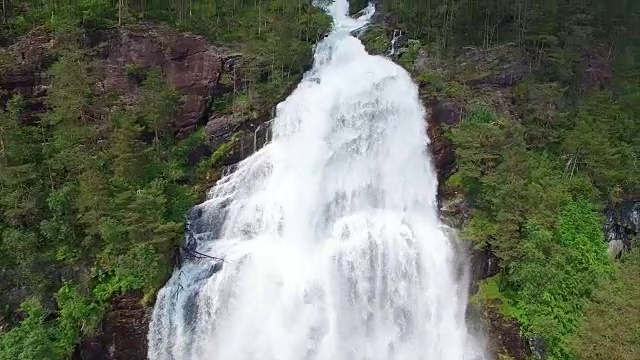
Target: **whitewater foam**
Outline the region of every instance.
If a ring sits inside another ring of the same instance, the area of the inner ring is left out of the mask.
[[[424,114],[416,87],[407,72],[386,58],[367,54],[361,42],[349,34],[366,23],[373,13],[371,4],[357,20],[347,16],[348,2],[337,0],[326,9],[334,17],[334,30],[316,46],[314,66],[295,90],[278,108],[272,124],[271,141],[225,176],[210,190],[207,201],[191,210],[186,246],[205,257],[186,259],[158,295],[149,332],[149,360],[201,360],[216,359],[305,360],[478,359],[483,352],[466,327],[465,318],[467,284],[459,274],[452,240],[438,219],[436,200],[437,177],[428,153]],[[222,263],[207,256],[225,259]]]

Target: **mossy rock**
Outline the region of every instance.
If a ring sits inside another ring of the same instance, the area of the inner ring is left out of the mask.
[[[390,45],[390,41],[392,34],[392,30],[386,26],[378,24],[374,24],[366,28],[362,34],[359,37],[365,48],[368,53],[374,55],[379,55],[387,53],[389,50]]]

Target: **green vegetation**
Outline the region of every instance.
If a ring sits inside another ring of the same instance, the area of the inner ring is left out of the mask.
[[[639,124],[638,33],[640,9],[634,1],[609,2],[595,1],[582,4],[561,0],[547,2],[439,0],[419,1],[381,0],[382,8],[393,13],[392,26],[403,29],[409,39],[396,61],[412,72],[426,103],[444,100],[461,106],[462,123],[448,129],[448,137],[455,147],[457,171],[446,181],[445,192],[464,195],[472,214],[461,233],[476,249],[489,248],[500,260],[500,274],[482,282],[479,291],[472,299],[473,303],[496,307],[504,316],[518,320],[524,335],[544,339],[549,359],[636,358],[638,326],[627,320],[626,315],[636,311],[637,264],[630,260],[615,264],[607,255],[602,233],[603,209],[640,190],[637,159],[640,146],[636,135]],[[373,34],[362,37],[367,47],[374,49],[388,43],[392,28],[379,24]],[[614,307],[605,311],[605,303]],[[353,4],[352,11],[363,4]]]
[[[170,271],[170,253],[181,237],[183,214],[198,199],[187,186],[175,181],[185,175],[185,168],[175,165],[171,150],[173,140],[165,127],[178,101],[175,92],[166,85],[158,72],[149,72],[141,86],[141,99],[132,111],[113,110],[100,119],[92,118],[93,112],[111,106],[95,99],[91,84],[94,75],[80,49],[60,57],[50,70],[53,85],[47,97],[48,110],[37,125],[25,125],[18,122],[24,103],[20,97],[13,97],[0,115],[2,176],[0,185],[2,268],[9,273],[10,284],[3,284],[3,288],[26,287],[31,299],[23,306],[28,318],[1,338],[0,359],[37,358],[40,354],[32,348],[32,341],[38,342],[43,352],[53,347],[56,358],[65,359],[80,335],[92,330],[98,322],[106,301],[116,292],[142,288],[150,298]],[[39,304],[55,292],[57,305],[55,322],[44,321],[45,312]]]
[[[425,43],[436,43],[443,47],[459,48],[470,45],[487,47],[491,45],[515,42],[536,59],[554,66],[547,69],[552,73],[561,74],[557,70],[570,63],[557,52],[565,45],[586,45],[590,35],[618,36],[636,26],[639,3],[633,0],[623,0],[612,2],[604,0],[577,2],[568,0],[534,1],[495,0],[491,1],[455,0],[379,0],[381,11],[393,13],[393,21],[397,27],[403,28],[412,38],[421,40]],[[367,2],[366,0],[354,0],[350,2],[352,12],[362,9]]]
[[[640,316],[640,308],[637,301],[640,295],[640,282],[637,277],[640,272],[640,249],[637,248],[625,256],[617,266],[617,273],[615,277],[607,281],[597,290],[592,299],[586,306],[586,319],[580,328],[570,340],[569,345],[579,359],[592,360],[600,359],[625,360],[636,359],[640,357],[640,325],[637,320]]]
[[[444,100],[461,106],[462,122],[448,130],[448,137],[456,149],[457,171],[447,180],[445,192],[463,194],[471,210],[471,216],[461,234],[477,249],[489,247],[500,260],[501,273],[481,283],[479,291],[472,299],[474,303],[496,307],[504,316],[517,319],[525,336],[543,338],[549,359],[603,358],[624,359],[636,356],[638,326],[621,319],[632,311],[640,278],[623,276],[638,268],[630,261],[615,265],[607,255],[602,233],[603,209],[640,190],[640,175],[637,164],[639,118],[638,35],[640,8],[634,1],[578,3],[562,0],[548,2],[440,0],[418,1],[381,0],[382,8],[393,13],[392,27],[403,29],[409,39],[396,60],[413,74],[425,103]],[[386,49],[393,29],[383,23],[361,38],[369,49]],[[620,313],[604,312],[603,303],[614,304]],[[620,343],[604,345],[613,338],[626,339]],[[354,2],[351,11],[362,8],[363,2]]]
[[[68,359],[80,338],[96,330],[114,294],[141,289],[148,305],[171,271],[174,250],[182,240],[185,212],[203,196],[204,189],[219,177],[222,162],[232,149],[238,133],[198,164],[189,163],[189,153],[204,144],[204,129],[200,128],[187,138],[177,142],[169,126],[181,96],[166,83],[159,69],[144,68],[132,63],[125,65],[126,76],[140,88],[133,101],[97,91],[101,69],[88,42],[97,32],[116,27],[134,27],[141,21],[160,22],[207,37],[214,44],[242,55],[239,65],[221,78],[222,85],[233,89],[210,105],[215,112],[251,119],[266,111],[296,82],[311,55],[312,44],[330,28],[330,18],[306,1],[181,1],[83,0],[79,1],[3,2],[0,24],[0,46],[10,45],[32,30],[51,35],[55,44],[48,54],[53,62],[45,69],[51,85],[47,92],[44,112],[28,119],[30,99],[0,91],[0,293],[0,360]],[[19,64],[6,49],[0,47],[0,77]]]
[[[558,138],[558,152],[566,151],[562,144],[585,140],[580,146],[587,161],[578,170],[568,166],[547,146],[540,150],[532,150],[527,141],[528,127],[508,119],[501,119],[485,107],[473,107],[460,126],[451,130],[451,137],[456,147],[459,170],[449,181],[449,186],[459,188],[470,199],[473,210],[471,219],[463,232],[465,237],[472,240],[477,247],[490,246],[501,260],[503,269],[502,281],[492,280],[481,287],[480,297],[500,298],[507,307],[502,309],[505,315],[516,317],[528,335],[542,335],[550,346],[550,357],[559,359],[568,358],[566,338],[577,330],[583,318],[585,304],[596,290],[600,281],[607,281],[611,273],[612,264],[606,253],[602,231],[603,218],[597,208],[602,201],[615,201],[617,194],[605,190],[610,188],[626,193],[637,186],[637,177],[633,173],[633,166],[618,166],[633,161],[631,143],[622,141],[615,137],[617,126],[624,126],[624,114],[603,113],[602,94],[596,94],[592,99],[598,99],[599,112],[589,112],[579,109],[574,118],[573,127],[548,138]],[[599,116],[598,121],[603,128],[591,130],[584,127],[584,117]],[[591,312],[587,318],[589,322],[599,322],[597,313]],[[600,297],[621,295],[605,291]],[[590,108],[597,105],[586,103],[584,107]],[[620,162],[612,163],[608,159],[616,159]],[[600,135],[589,131],[601,131]],[[611,156],[614,150],[618,157]]]
[[[472,107],[462,124],[451,130],[451,138],[456,147],[459,170],[449,181],[449,187],[456,187],[468,195],[473,209],[472,216],[463,234],[479,248],[489,244],[502,263],[503,275],[499,283],[500,295],[491,292],[496,298],[506,299],[502,304],[511,304],[504,314],[517,318],[527,334],[543,336],[550,347],[550,358],[559,359],[569,358],[575,347],[567,349],[567,337],[576,332],[584,318],[584,306],[598,288],[600,281],[608,281],[613,267],[603,244],[601,203],[618,201],[619,195],[637,190],[637,169],[630,163],[634,161],[633,139],[627,137],[638,122],[608,94],[597,92],[584,99],[572,115],[559,114],[556,128],[540,128],[537,123],[501,118],[485,107]],[[574,166],[560,155],[570,153],[569,149],[580,149],[580,166]],[[597,312],[586,313],[588,322],[600,322]],[[548,132],[545,145],[535,135],[541,131]],[[617,296],[610,292],[599,296]]]
[[[392,35],[385,26],[375,24],[368,27],[364,33],[360,37],[360,38],[366,49],[368,53],[378,55],[387,53],[389,49],[390,43],[390,39]]]
[[[497,305],[500,313],[508,317],[516,317],[517,314],[517,310],[514,306],[511,299],[505,296],[500,290],[500,280],[498,274],[496,276],[486,279],[481,282],[477,293],[471,297],[470,301],[474,304],[484,306],[491,303]]]
[[[450,180],[449,186],[458,187],[469,197],[473,208],[472,217],[462,234],[478,247],[490,245],[501,261],[504,275],[497,284],[491,283],[494,296],[497,285],[504,304],[511,304],[505,314],[516,317],[529,335],[541,335],[551,346],[551,357],[565,359],[564,338],[576,330],[582,320],[584,304],[598,286],[598,279],[604,280],[611,272],[611,262],[607,255],[602,232],[602,217],[595,206],[598,193],[588,177],[581,173],[567,174],[561,162],[555,160],[551,153],[528,150],[523,126],[509,119],[502,119],[483,107],[472,108],[462,125],[451,130],[451,137],[456,146],[459,170]],[[483,297],[488,294],[485,288]]]

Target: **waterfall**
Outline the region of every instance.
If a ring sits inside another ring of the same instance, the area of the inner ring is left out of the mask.
[[[325,7],[334,19],[334,31],[316,46],[314,65],[293,93],[277,107],[269,142],[223,177],[208,193],[208,200],[192,209],[188,218],[187,247],[191,252],[158,295],[148,336],[150,360],[345,360],[482,359],[482,351],[465,325],[466,285],[454,252],[454,242],[439,220],[436,201],[437,176],[428,154],[424,115],[416,87],[407,73],[387,58],[368,55],[360,41],[349,34],[366,23],[373,13],[371,4],[357,20],[347,16],[348,1],[338,0]]]

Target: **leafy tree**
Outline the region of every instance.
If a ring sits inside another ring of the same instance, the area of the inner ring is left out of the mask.
[[[176,91],[166,85],[165,81],[158,70],[150,71],[145,74],[145,79],[142,84],[142,97],[140,107],[140,116],[145,127],[154,133],[154,144],[157,147],[161,137],[166,137],[169,123],[174,112],[179,99]]]
[[[53,330],[46,325],[44,311],[40,304],[36,301],[32,300],[27,300],[22,305],[22,309],[27,315],[25,319],[19,325],[0,337],[0,360],[7,360],[13,359],[26,360],[34,360],[43,359],[62,360],[63,357],[55,346],[55,336]]]
[[[555,359],[567,358],[571,354],[567,347],[567,338],[577,330],[583,316],[584,305],[596,289],[600,281],[610,275],[611,262],[606,253],[601,226],[602,219],[597,210],[598,192],[592,184],[588,175],[580,171],[570,173],[548,153],[529,150],[522,125],[498,117],[485,107],[475,107],[457,128],[451,129],[450,136],[455,145],[459,169],[449,182],[449,186],[459,187],[469,196],[473,207],[472,216],[463,234],[481,248],[488,244],[501,261],[503,268],[499,289],[513,308],[509,315],[517,317],[526,334],[544,337],[549,347],[549,356]]]
[[[636,164],[638,153],[638,139],[633,135],[638,126],[638,120],[623,110],[619,103],[612,99],[611,95],[605,92],[590,95],[579,109],[573,121],[573,126],[563,137],[562,150],[567,159],[567,164],[572,174],[579,170],[587,174],[598,188],[608,199],[619,200],[621,194],[631,192],[640,188],[640,173]]]
[[[637,320],[640,316],[640,309],[637,304],[637,300],[640,295],[640,280],[637,275],[640,271],[640,251],[637,247],[617,265],[617,271],[615,276],[604,283],[596,292],[592,300],[587,303],[586,310],[586,316],[577,332],[570,338],[569,347],[580,359],[588,360],[605,359],[626,360],[637,359],[640,355],[640,348],[637,346],[640,340],[640,325]]]

